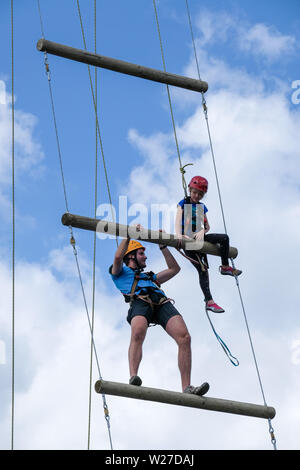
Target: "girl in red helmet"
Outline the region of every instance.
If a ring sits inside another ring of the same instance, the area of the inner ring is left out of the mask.
[[[206,193],[208,188],[208,182],[204,177],[196,176],[190,180],[189,186],[190,196],[183,198],[178,204],[175,227],[176,235],[180,238],[188,237],[199,241],[203,240],[212,243],[220,245],[222,265],[220,267],[220,273],[224,275],[238,276],[243,272],[229,266],[228,258],[229,248],[229,238],[227,234],[207,234],[210,228],[207,217],[208,210],[205,204],[200,201]],[[197,270],[199,275],[199,280],[206,304],[206,309],[219,314],[225,310],[215,303],[210,291],[207,256],[196,251],[187,250],[185,253]]]

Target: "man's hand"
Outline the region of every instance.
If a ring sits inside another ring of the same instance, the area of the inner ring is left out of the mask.
[[[130,240],[129,236],[128,238],[122,240],[115,253],[112,270],[112,274],[114,275],[118,275],[122,271],[123,263],[123,259],[126,251],[127,251],[129,244]]]
[[[162,249],[162,253],[166,261],[168,269],[162,271],[157,274],[157,281],[161,284],[167,281],[173,277],[180,271],[180,267],[168,248],[165,244],[159,244],[159,247]],[[164,230],[160,229],[159,232],[165,232]]]
[[[160,242],[159,247],[160,249],[165,247],[167,246],[163,243],[162,245]],[[161,229],[159,229],[159,232],[164,233],[165,233],[165,230]]]
[[[138,232],[140,232],[144,230],[144,227],[140,224],[136,224],[138,225],[133,225],[128,227],[128,236],[131,238],[135,239],[137,236]]]

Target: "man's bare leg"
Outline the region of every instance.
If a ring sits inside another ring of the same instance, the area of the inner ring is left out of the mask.
[[[166,330],[169,335],[175,340],[178,346],[178,365],[181,376],[182,388],[183,392],[190,384],[191,374],[191,338],[185,323],[183,319],[180,315],[176,315],[169,319],[166,326]]]
[[[137,375],[139,366],[142,358],[142,347],[146,334],[148,326],[148,323],[145,317],[139,315],[132,318],[131,323],[131,339],[128,353],[130,377]]]

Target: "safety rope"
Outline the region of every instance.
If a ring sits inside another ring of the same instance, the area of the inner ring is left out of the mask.
[[[184,175],[186,171],[185,172],[185,167],[192,164],[187,164],[183,166],[182,163],[180,152],[177,135],[175,122],[173,108],[172,103],[169,86],[170,85],[166,84],[168,99],[171,117],[177,153],[179,164],[179,168],[181,173],[183,190],[186,197],[188,196],[187,191],[187,186]],[[156,22],[158,34],[162,59],[164,72],[166,72],[166,66],[163,46],[161,34],[159,21],[157,9],[156,4],[156,0],[153,0],[153,4],[155,13]]]
[[[13,0],[11,0],[11,63],[12,85],[12,117],[11,126],[12,136],[11,134],[12,141],[11,146],[12,144],[12,326],[12,366],[11,389],[12,400],[11,403],[11,450],[14,450],[14,425],[15,403],[15,123],[14,100],[15,100],[14,93],[14,9]]]
[[[208,320],[213,331],[216,337],[224,352],[234,366],[238,366],[240,364],[239,363],[238,359],[234,356],[232,354],[225,342],[222,339],[216,331],[207,309],[206,307],[205,310]]]
[[[225,232],[226,234],[227,231],[224,212],[220,188],[218,175],[217,170],[215,159],[214,149],[213,148],[211,135],[208,118],[208,110],[204,92],[201,91],[203,112],[205,117],[209,141],[212,158],[214,169],[216,180],[219,199],[221,210]],[[197,71],[199,80],[202,80],[201,77],[198,59],[196,49],[194,35],[193,31],[191,17],[188,2],[188,0],[186,0],[186,5],[189,24],[191,35],[193,46]]]
[[[93,333],[92,325],[89,313],[84,289],[82,277],[79,264],[78,257],[75,240],[73,236],[72,228],[70,225],[70,242],[72,246],[76,262],[77,270],[81,287],[85,308],[90,331],[91,337],[92,346],[96,361],[98,371],[99,379],[101,380],[103,379],[100,367],[100,363],[99,361]],[[111,436],[110,417],[105,394],[102,393],[102,399],[103,403],[104,415],[106,421],[108,432],[111,450],[113,450],[112,440]]]
[[[81,272],[78,258],[78,254],[72,226],[69,226],[70,234],[70,242],[72,247],[77,269],[80,284],[87,318],[91,336],[92,347],[94,352],[100,381],[102,377],[96,346],[94,339],[92,324],[89,313],[85,293]],[[48,80],[51,101],[51,105],[56,137],[57,146],[59,158],[61,176],[63,184],[66,209],[69,213],[67,194],[64,175],[58,130],[56,122],[56,118],[53,95],[52,90],[50,69],[48,61],[47,52],[44,52],[44,60],[46,72]],[[110,418],[105,395],[103,393],[102,395],[104,414],[107,426],[111,450],[113,449],[111,436],[110,423]],[[44,39],[44,30],[39,0],[37,0],[42,36]]]
[[[227,230],[226,226],[225,217],[219,181],[215,159],[215,157],[208,118],[208,110],[205,98],[202,91],[202,103],[204,115],[207,127],[209,141],[215,176],[217,185],[219,200],[223,221],[225,233],[227,234]],[[256,356],[250,331],[246,313],[239,283],[237,276],[234,275],[240,299],[245,323],[253,357],[256,370],[264,404],[266,407],[267,404],[264,391],[260,373]],[[197,69],[198,77],[201,81],[201,77],[196,49],[194,36],[188,0],[186,0],[186,6],[192,41]],[[269,432],[271,437],[271,442],[273,446],[274,450],[277,450],[276,441],[272,424],[271,419],[268,419],[269,428]],[[233,258],[231,258],[232,267],[235,269]]]
[[[101,135],[99,121],[98,117],[97,106],[91,74],[90,67],[91,66],[87,65],[90,85],[94,110],[95,114],[96,124],[99,140],[102,158],[105,177],[107,189],[111,210],[113,222],[116,223],[112,204],[112,200],[109,183],[108,175],[105,158],[104,151],[103,143]],[[77,1],[77,7],[80,23],[82,35],[84,46],[84,50],[87,51],[87,48],[83,23],[82,17],[79,0],[75,0]],[[116,243],[118,247],[118,237],[116,237]]]
[[[106,165],[103,145],[98,116],[97,101],[97,80],[95,75],[95,92],[93,86],[90,67],[91,66],[87,65],[90,85],[95,115],[96,135],[96,142],[98,134],[102,158],[107,188],[111,210],[112,208],[112,201]],[[93,265],[93,283],[92,306],[91,336],[93,342],[94,319],[95,297],[95,274],[96,252],[96,232],[94,238]],[[90,369],[90,377],[89,400],[88,438],[88,449],[90,446],[91,411],[92,374],[93,350],[94,349],[91,342]],[[77,0],[77,8],[81,29],[82,37],[84,45],[84,49],[87,50],[87,46],[79,0]],[[109,435],[111,448],[112,450],[112,442],[110,432],[110,424],[108,411],[105,394],[102,394],[104,412],[108,425]],[[97,201],[97,175],[98,159],[97,161],[98,150],[96,150],[95,167],[95,211],[94,215],[96,219]],[[94,0],[94,47],[96,53],[96,1]],[[115,222],[114,213],[112,209],[113,222]],[[99,370],[99,378],[102,379],[102,377]],[[118,247],[118,240],[116,236],[116,243]],[[96,75],[96,66],[95,68],[95,73]]]
[[[52,112],[54,126],[58,153],[60,169],[60,174],[61,174],[63,190],[66,209],[67,212],[69,212],[68,202],[67,197],[67,193],[64,175],[63,165],[62,158],[60,143],[57,124],[56,115],[53,96],[50,71],[47,52],[45,50],[44,55],[44,61],[46,73],[48,80],[48,85],[51,104],[51,108]],[[40,1],[38,0],[37,1],[39,15],[42,38],[45,38],[44,27],[43,22],[40,5]]]
[[[95,311],[95,294],[96,268],[95,270],[96,262],[96,247],[97,235],[94,231],[93,244],[93,262],[92,285],[92,306],[91,323],[92,335],[94,335]],[[88,423],[88,450],[90,449],[91,433],[92,400],[92,390],[93,386],[92,382],[93,360],[93,344],[91,339],[90,352],[90,367],[89,398]],[[96,218],[97,209],[98,201],[97,197],[98,181],[98,145],[97,122],[95,117],[95,180],[94,203],[94,218]],[[97,17],[96,0],[94,0],[94,52],[97,53]],[[95,85],[95,95],[96,109],[97,111],[98,94],[97,67],[95,67],[95,75],[94,79]]]

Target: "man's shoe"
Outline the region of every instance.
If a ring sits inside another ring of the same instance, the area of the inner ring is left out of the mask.
[[[219,270],[222,275],[228,275],[237,277],[238,276],[242,273],[242,271],[238,269],[234,269],[230,266],[220,266]]]
[[[222,313],[226,311],[215,303],[210,304],[206,303],[206,310],[213,311],[211,312],[218,313]]]
[[[208,391],[210,387],[208,383],[206,382],[204,382],[201,386],[197,386],[195,387],[191,385],[185,388],[184,393],[192,394],[196,395],[201,396],[205,395]]]
[[[130,385],[141,386],[142,382],[142,381],[140,377],[136,375],[137,376],[132,376],[129,381],[129,383]]]

